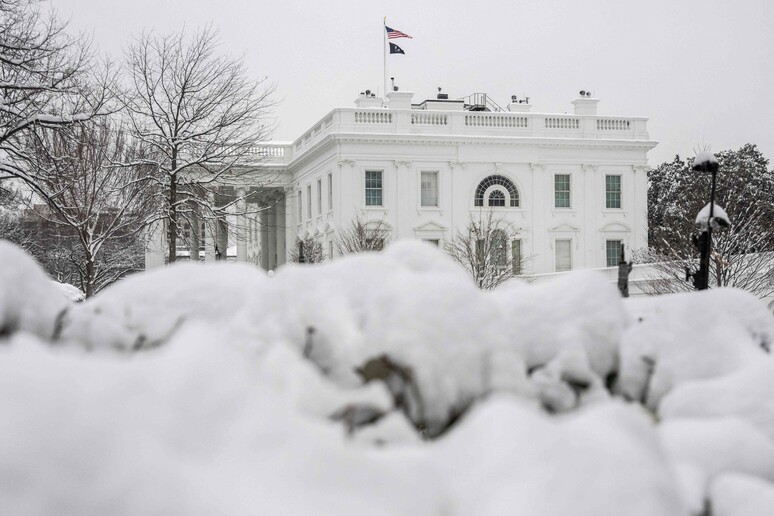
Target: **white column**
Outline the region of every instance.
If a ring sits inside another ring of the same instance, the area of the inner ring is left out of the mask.
[[[296,244],[296,226],[298,225],[298,221],[296,221],[296,209],[294,209],[293,198],[294,200],[296,194],[295,189],[291,188],[285,188],[285,195],[283,198],[283,202],[285,206],[285,220],[284,225],[285,237],[283,241],[284,247],[282,254],[282,263],[287,262],[288,245],[295,246]]]
[[[268,207],[262,206],[260,214],[260,266],[266,270],[269,269],[269,226]]]
[[[268,224],[269,228],[268,249],[268,257],[269,255],[268,268],[272,270],[276,269],[278,259],[277,254],[277,207],[277,200],[273,200],[268,211]]]
[[[277,266],[284,264],[286,262],[287,250],[286,246],[287,238],[287,222],[289,218],[288,213],[287,195],[283,193],[280,197],[277,204],[276,219],[277,253]]]
[[[145,269],[148,270],[165,266],[166,236],[163,221],[157,221],[147,228],[145,232],[146,238],[145,263]]]
[[[205,262],[215,262],[215,249],[216,221],[209,216],[205,220]],[[213,192],[208,192],[207,195],[210,206],[214,207],[215,199]]]
[[[545,171],[544,164],[534,162],[530,164],[532,183],[532,190],[531,209],[533,233],[531,247],[522,250],[523,255],[530,256],[530,263],[527,265],[531,274],[553,272],[551,265],[553,261],[553,249],[548,224],[549,216],[554,202],[552,190],[549,186],[553,180],[553,176]]]
[[[237,254],[236,258],[238,262],[247,262],[247,240],[246,236],[247,226],[247,219],[245,215],[246,210],[245,199],[245,189],[243,188],[237,189],[236,216],[236,234]]]

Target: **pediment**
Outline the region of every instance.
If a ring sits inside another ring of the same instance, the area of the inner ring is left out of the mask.
[[[618,222],[610,222],[602,227],[599,231],[606,232],[628,232],[632,230],[626,225],[622,223]]]
[[[418,226],[414,227],[414,231],[421,232],[442,232],[447,230],[448,228],[434,221],[429,221],[429,222],[422,224]]]
[[[550,229],[549,231],[554,232],[579,232],[579,228],[567,223],[564,223]]]

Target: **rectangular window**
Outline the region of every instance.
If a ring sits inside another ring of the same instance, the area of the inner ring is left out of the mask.
[[[328,189],[328,211],[332,211],[333,209],[333,180],[332,173],[329,173],[327,177]]]
[[[310,219],[312,218],[312,196],[311,185],[307,185],[307,218]]]
[[[382,171],[365,171],[365,206],[383,206]]]
[[[438,239],[423,239],[423,241],[428,243],[436,247],[440,247],[440,240]]]
[[[570,271],[572,268],[572,239],[557,239],[555,242],[555,268],[556,272]]]
[[[554,189],[555,195],[555,208],[570,208],[570,174],[555,174],[555,181]]]
[[[421,174],[421,207],[438,207],[438,172],[433,171],[429,172],[422,171]]]
[[[607,267],[613,267],[618,265],[620,258],[622,243],[620,240],[606,240],[606,263]]]
[[[298,205],[298,223],[301,223],[303,219],[302,210],[302,190],[299,189],[298,192],[298,201],[297,199]]]
[[[322,180],[318,178],[317,183],[317,205],[318,209],[317,211],[318,215],[322,215]]]
[[[621,208],[621,175],[606,175],[606,208],[611,209],[617,209]]]
[[[513,239],[512,242],[512,271],[514,275],[520,275],[522,272],[522,266],[521,243],[521,239]]]

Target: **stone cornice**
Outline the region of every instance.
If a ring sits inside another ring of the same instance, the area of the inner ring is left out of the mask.
[[[633,165],[632,168],[635,174],[639,172],[646,173],[650,170],[650,167],[646,165]]]
[[[399,168],[400,167],[404,166],[408,168],[412,166],[412,161],[402,160],[394,160],[394,165]]]

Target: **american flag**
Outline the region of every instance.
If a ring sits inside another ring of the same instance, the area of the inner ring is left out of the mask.
[[[412,37],[400,31],[393,29],[389,27],[385,26],[385,27],[387,34],[388,39],[405,38],[413,39]]]

